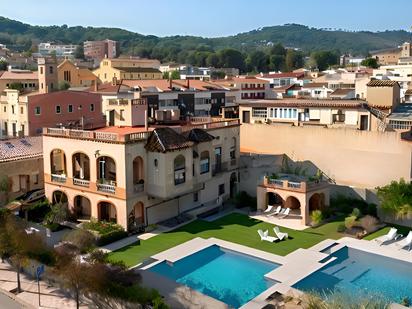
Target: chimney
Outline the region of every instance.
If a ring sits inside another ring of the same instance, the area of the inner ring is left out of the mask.
[[[94,93],[95,92],[99,91],[98,90],[98,85],[97,80],[93,80],[92,83]]]

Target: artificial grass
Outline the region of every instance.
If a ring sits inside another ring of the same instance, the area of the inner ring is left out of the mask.
[[[109,254],[109,259],[116,261],[123,261],[129,266],[133,266],[143,261],[153,255],[187,241],[196,237],[208,238],[213,237],[247,246],[264,251],[284,256],[294,251],[299,248],[308,248],[328,238],[337,239],[343,235],[336,232],[337,226],[343,222],[340,220],[328,223],[316,228],[309,228],[302,231],[298,231],[282,227],[280,231],[289,233],[290,239],[275,243],[270,243],[265,241],[261,241],[257,231],[258,229],[269,230],[269,234],[274,236],[273,228],[273,224],[268,223],[253,219],[246,215],[237,213],[233,213],[212,222],[208,222],[201,220],[197,220],[175,230],[141,241],[140,245],[136,243],[120,249]]]

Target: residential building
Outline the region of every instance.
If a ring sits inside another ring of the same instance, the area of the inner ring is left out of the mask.
[[[328,88],[328,83],[324,82],[314,82],[312,83],[307,83],[303,85],[298,93],[297,97],[311,98],[322,99],[327,99],[333,91],[332,89]]]
[[[33,91],[37,90],[39,86],[38,81],[38,72],[34,72],[26,70],[21,70],[11,69],[7,71],[0,72],[0,93],[4,91],[5,89],[9,88],[14,84],[21,84],[22,91],[27,92]]]
[[[95,218],[100,220],[117,222],[130,232],[138,226],[151,224],[166,220],[183,214],[192,216],[220,206],[221,202],[236,194],[238,177],[237,173],[239,153],[239,120],[199,118],[170,127],[157,126],[151,127],[144,123],[143,109],[148,109],[144,99],[135,105],[133,99],[122,103],[137,106],[136,115],[138,126],[111,127],[90,131],[73,131],[66,129],[44,129],[43,139],[45,187],[46,195],[51,201],[62,201],[77,218],[88,219]]]
[[[269,81],[256,78],[257,77],[244,76],[240,76],[230,79],[216,80],[212,82],[219,85],[220,85],[228,90],[231,90],[236,102],[240,102],[245,100],[256,99],[274,98],[276,95],[270,88]]]
[[[31,190],[42,189],[44,185],[43,176],[44,176],[43,167],[42,137],[29,137],[21,139],[12,139],[5,141],[0,141],[0,181],[6,181],[8,186],[6,191],[0,191],[0,207],[4,205],[9,201],[13,200],[23,194]]]
[[[181,79],[200,80],[207,81],[211,79],[211,69],[206,67],[201,67],[185,66],[181,66],[179,70],[180,76]]]
[[[339,62],[340,66],[346,67],[347,66],[357,66],[357,67],[361,66],[362,61],[366,59],[363,57],[355,57],[349,54],[345,54],[341,56],[340,55],[340,60]]]
[[[0,137],[4,138],[11,137],[41,135],[43,127],[56,127],[85,128],[90,129],[105,126],[105,121],[101,108],[101,96],[98,94],[80,91],[59,91],[48,93],[38,94],[40,93],[20,94],[17,90],[11,89],[5,89],[5,94],[0,97]]]
[[[299,99],[284,99],[282,100],[250,100],[239,105],[239,111],[241,123],[272,124],[281,124],[297,126],[320,126],[330,128],[342,128],[362,130],[372,130],[371,122],[374,121],[371,114],[365,106],[364,102],[353,100],[337,100]]]
[[[113,58],[117,58],[120,54],[119,42],[107,39],[106,40],[96,41],[84,41],[84,56],[87,58],[101,60],[105,58],[111,59]]]
[[[270,88],[284,87],[286,86],[298,84],[298,85],[303,86],[304,82],[305,73],[303,72],[287,72],[285,73],[273,73],[265,74],[261,73],[255,77],[259,79],[268,81],[270,85]]]
[[[76,49],[79,45],[69,44],[56,44],[48,42],[46,43],[40,43],[38,46],[38,53],[42,56],[51,56],[54,52],[56,56],[61,57],[73,57]]]
[[[158,60],[135,58],[130,58],[120,58],[112,59],[104,58],[100,63],[100,67],[92,72],[98,77],[101,83],[111,82],[110,83],[114,80],[120,80],[129,79],[133,80],[156,79],[162,79],[162,74],[159,69],[160,63]]]
[[[337,89],[331,93],[330,92],[329,98],[334,99],[350,100],[356,98],[355,89],[345,88],[347,89]]]
[[[58,74],[58,80],[59,84],[64,82],[69,84],[71,88],[72,87],[88,87],[97,82],[97,78],[88,68],[84,68],[80,67],[70,60],[66,59],[61,63],[57,66]]]
[[[373,75],[371,78],[375,79],[388,80],[396,81],[400,85],[401,91],[400,97],[403,102],[405,99],[405,92],[411,87],[412,77],[412,64],[405,64],[401,65],[399,64],[397,65],[392,65],[382,66],[378,69],[373,69]]]
[[[389,130],[402,131],[410,131],[412,128],[412,104],[410,103],[402,103],[395,107],[395,108],[389,116],[387,116],[387,127]]]
[[[225,108],[229,111],[235,104],[226,101],[226,96],[230,91],[221,86],[210,82],[195,80],[161,80],[124,80],[120,83],[115,85],[110,84],[104,85],[99,85],[98,93],[102,93],[103,106],[105,106],[105,100],[118,99],[128,99],[143,98],[147,99],[148,105],[148,118],[160,120],[160,114],[166,113],[162,119],[173,121],[178,120],[187,116],[217,116],[221,114]],[[112,121],[113,117],[105,110],[107,122],[113,125]]]

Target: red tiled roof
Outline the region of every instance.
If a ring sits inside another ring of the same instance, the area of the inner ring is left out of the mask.
[[[0,162],[4,162],[37,157],[42,157],[43,153],[42,148],[42,136],[36,136],[34,137],[28,137],[17,139],[13,139],[2,141],[0,141]]]
[[[283,73],[276,73],[260,75],[256,75],[257,78],[261,77],[264,78],[289,78],[287,77],[294,78],[299,78],[304,76],[304,73],[302,72],[287,72]]]
[[[397,81],[387,80],[372,80],[366,85],[369,87],[392,87],[398,84],[399,85]]]
[[[38,73],[36,72],[15,72],[5,71],[0,77],[0,79],[7,80],[38,80]]]
[[[246,76],[248,77],[234,77],[233,80],[234,82],[241,83],[269,83],[268,81],[259,79],[255,77],[251,76]]]

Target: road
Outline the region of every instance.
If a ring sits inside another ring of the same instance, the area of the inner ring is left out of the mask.
[[[9,309],[21,309],[24,307],[18,303],[10,298],[6,295],[4,295],[0,290],[0,308]]]

